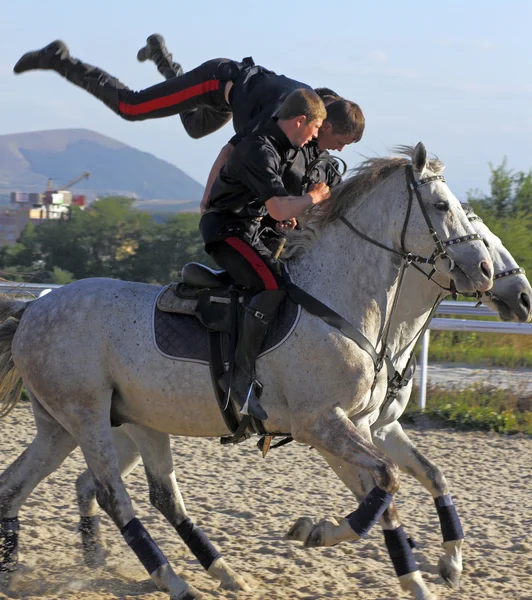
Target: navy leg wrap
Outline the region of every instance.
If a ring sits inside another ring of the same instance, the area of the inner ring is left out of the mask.
[[[365,536],[375,524],[387,508],[393,499],[393,495],[385,491],[378,487],[374,487],[355,511],[349,515],[347,518],[352,529],[361,537]]]
[[[19,526],[18,517],[1,519],[0,520],[0,572],[7,573],[16,571],[18,564],[18,536]]]
[[[134,518],[120,531],[128,544],[135,553],[144,567],[150,575],[160,567],[168,563],[167,560],[142,524],[139,519]]]
[[[435,502],[440,522],[441,529],[444,542],[449,541],[453,541],[463,539],[464,535],[461,524],[454,505],[451,495],[446,495],[435,498]]]
[[[384,536],[386,545],[396,573],[398,577],[417,571],[418,567],[412,552],[411,546],[402,526],[392,530],[384,530]]]
[[[198,560],[204,569],[208,570],[214,561],[222,556],[211,543],[203,532],[188,518],[187,518],[175,528],[190,550]]]

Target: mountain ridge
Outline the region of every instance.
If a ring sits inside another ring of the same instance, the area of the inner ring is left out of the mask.
[[[52,176],[54,188],[59,189],[69,180],[86,171],[90,172],[90,178],[77,184],[73,192],[87,195],[89,200],[100,195],[127,195],[137,199],[139,207],[146,201],[163,201],[171,213],[200,203],[203,187],[178,167],[170,163],[115,139],[87,129],[53,129],[0,135],[0,195],[13,191],[41,192],[46,189],[48,178]],[[61,172],[61,181],[55,176]]]

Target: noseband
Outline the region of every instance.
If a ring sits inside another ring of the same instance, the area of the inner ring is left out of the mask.
[[[503,278],[508,276],[521,274],[525,275],[526,273],[525,269],[520,267],[516,267],[511,269],[494,274],[494,280]],[[475,214],[472,215],[467,218],[471,222],[477,221],[482,223],[483,222],[482,218]]]
[[[413,172],[412,165],[407,165],[405,170],[406,174],[406,182],[409,196],[407,210],[401,234],[401,252],[389,247],[371,238],[358,229],[345,216],[339,219],[355,233],[367,241],[390,252],[400,256],[409,263],[431,264],[434,268],[428,276],[430,280],[437,270],[436,261],[445,258],[449,260],[450,266],[449,271],[454,267],[454,261],[447,253],[445,249],[450,246],[460,243],[476,240],[483,241],[483,237],[478,234],[469,234],[448,240],[442,241],[434,228],[425,204],[418,189],[434,181],[445,181],[444,175],[436,175],[416,181]],[[405,246],[406,235],[411,215],[414,194],[417,200],[431,236],[435,244],[435,249],[430,257],[423,257],[409,253]]]

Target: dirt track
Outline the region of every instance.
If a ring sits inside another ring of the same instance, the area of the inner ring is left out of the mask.
[[[523,368],[517,369],[509,369],[497,367],[481,367],[463,364],[451,363],[430,363],[428,370],[428,385],[453,389],[461,389],[474,385],[492,386],[503,389],[508,389],[520,395],[532,395],[532,370]],[[419,385],[420,370],[418,366],[415,376],[415,382]]]
[[[273,452],[263,461],[251,440],[237,448],[222,448],[216,440],[174,439],[176,471],[191,516],[201,525],[228,560],[255,587],[252,593],[238,595],[243,600],[272,600],[333,598],[375,600],[405,598],[396,580],[378,528],[365,541],[341,545],[331,549],[305,549],[294,543],[283,541],[282,536],[296,518],[305,514],[315,518],[344,515],[354,510],[354,500],[314,451],[294,444]],[[466,532],[465,567],[461,591],[453,593],[442,585],[435,568],[439,554],[440,533],[432,500],[418,484],[405,476],[397,498],[404,525],[419,544],[415,554],[428,584],[442,599],[479,600],[495,598],[499,600],[532,600],[532,508],[531,491],[532,439],[419,427],[408,431],[419,447],[444,469]],[[21,511],[21,554],[26,569],[17,586],[24,599],[43,598],[62,600],[167,599],[166,595],[157,591],[107,517],[102,528],[107,542],[108,566],[93,572],[82,565],[78,536],[74,479],[84,466],[78,449],[55,474],[38,488]],[[211,598],[235,598],[234,594],[219,591],[159,514],[147,502],[147,489],[142,468],[138,469],[126,481],[139,515],[178,572]],[[0,471],[10,464],[33,438],[34,426],[28,403],[22,403],[0,426]]]

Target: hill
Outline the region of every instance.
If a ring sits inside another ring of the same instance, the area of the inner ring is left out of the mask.
[[[60,186],[85,171],[90,171],[90,179],[80,182],[75,188],[75,192],[85,194],[91,199],[101,194],[126,195],[139,198],[138,206],[144,208],[145,201],[152,202],[157,212],[163,204],[166,213],[193,209],[198,206],[203,190],[201,185],[177,167],[152,155],[95,132],[83,129],[64,129],[21,133],[0,136],[0,195],[13,191],[36,192],[44,191],[49,177],[54,178],[54,186]]]

